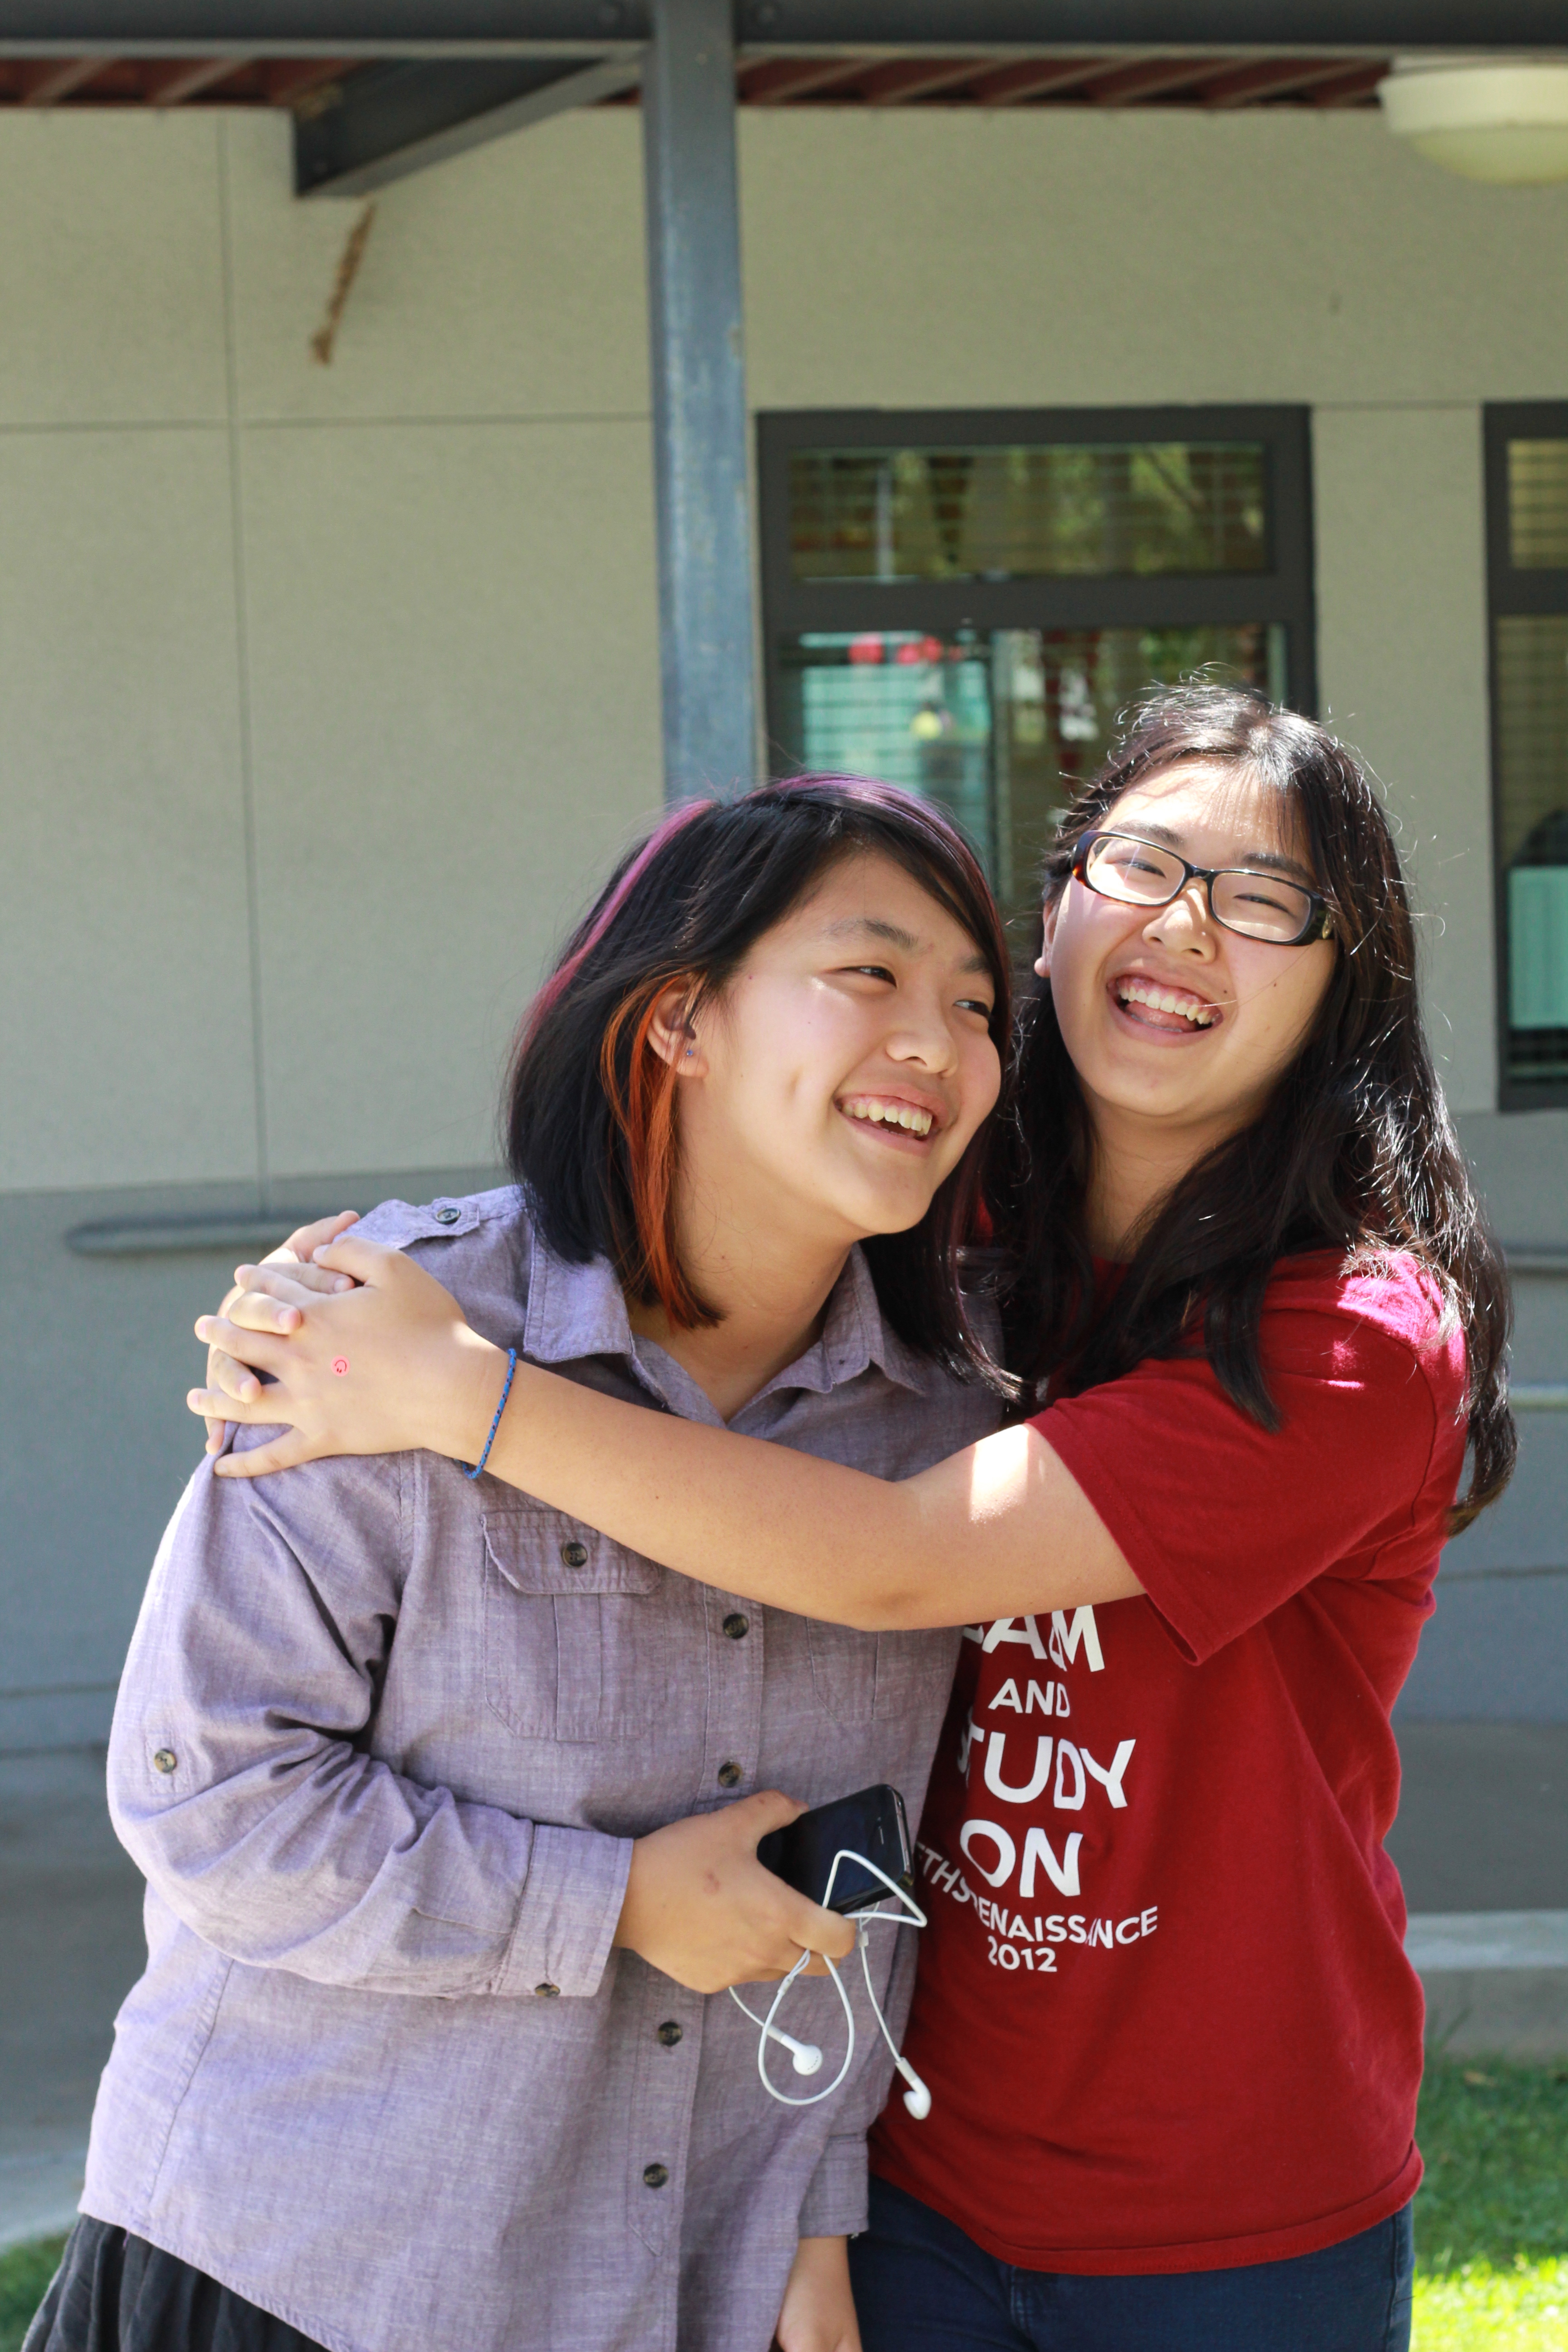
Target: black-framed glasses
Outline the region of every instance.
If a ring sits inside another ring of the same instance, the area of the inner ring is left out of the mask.
[[[1288,946],[1333,935],[1332,912],[1325,897],[1272,872],[1246,869],[1204,869],[1168,848],[1118,831],[1096,830],[1082,835],[1075,851],[1071,874],[1098,894],[1118,902],[1154,908],[1173,902],[1195,878],[1205,884],[1208,910],[1215,922],[1246,938]]]

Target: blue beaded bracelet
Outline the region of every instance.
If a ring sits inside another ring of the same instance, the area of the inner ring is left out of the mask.
[[[475,1481],[483,1472],[509,1397],[518,1360],[517,1349],[509,1349],[507,1373],[501,1392],[484,1447],[478,1462],[473,1467],[465,1469],[465,1477]]]

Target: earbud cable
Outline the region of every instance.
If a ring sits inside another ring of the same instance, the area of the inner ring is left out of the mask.
[[[833,1958],[822,1955],[844,2011],[848,2044],[838,2073],[828,2085],[806,2096],[793,2096],[777,2089],[768,2074],[767,2055],[770,2040],[782,2039],[776,2025],[777,2013],[784,2000],[814,1955],[805,1950],[781,1982],[764,2019],[757,2018],[731,1986],[730,1997],[759,2031],[757,2066],[764,2089],[777,2103],[797,2108],[809,2107],[833,2095],[846,2082],[854,2062],[857,2035],[852,2006]],[[872,2012],[885,2042],[900,2071],[902,2063],[878,2001],[869,1969],[868,1927],[872,1924],[924,1927],[928,1917],[909,1894],[877,1865],[860,1854],[841,1848],[835,1855],[825,1893],[825,1907],[830,1903],[840,1863],[852,1862],[879,1880],[902,1908],[897,1915],[872,1908],[857,1921],[857,1944]]]

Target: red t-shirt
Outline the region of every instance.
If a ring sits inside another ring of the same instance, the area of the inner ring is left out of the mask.
[[[921,1830],[921,1899],[929,1912],[906,2050],[934,2095],[930,2119],[915,2123],[894,2097],[872,2141],[875,2170],[942,2212],[997,2257],[1037,2271],[1171,2273],[1282,2259],[1335,2243],[1401,2209],[1421,2178],[1413,2128],[1422,2053],[1422,1990],[1404,1953],[1405,1900],[1383,1842],[1396,1811],[1400,1774],[1389,1713],[1413,1660],[1465,1451],[1463,1339],[1442,1331],[1434,1289],[1406,1260],[1379,1276],[1348,1276],[1321,1254],[1281,1264],[1264,1302],[1261,1353],[1282,1426],[1270,1435],[1227,1402],[1205,1361],[1146,1361],[1122,1379],[1048,1406],[1035,1423],[1093,1503],[1146,1591],[1118,1603],[971,1627]]]

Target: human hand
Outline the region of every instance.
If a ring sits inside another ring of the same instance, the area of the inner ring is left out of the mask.
[[[861,2352],[861,2339],[850,2284],[846,2237],[806,2237],[799,2240],[774,2336],[778,2352]]]
[[[676,1821],[635,1841],[627,1887],[614,1941],[689,1989],[707,1994],[748,1982],[780,1979],[799,1961],[803,1948],[843,1960],[854,1949],[855,1929],[849,1921],[812,1903],[756,1860],[759,1838],[795,1820],[806,1808],[775,1790],[747,1797],[716,1811]],[[819,1958],[803,1973],[826,1973]]]
[[[357,1212],[342,1212],[297,1229],[258,1265],[243,1265],[236,1269],[234,1284],[216,1310],[220,1318],[226,1317],[246,1291],[261,1291],[286,1304],[303,1306],[313,1295],[331,1295],[353,1287],[352,1277],[318,1267],[311,1262],[315,1249],[341,1236],[358,1219]],[[260,1391],[260,1384],[247,1366],[216,1347],[209,1347],[206,1377],[207,1390],[251,1402]],[[205,1454],[218,1454],[226,1439],[228,1417],[205,1416]]]
[[[188,1408],[199,1414],[250,1424],[285,1424],[282,1434],[246,1453],[225,1455],[216,1465],[216,1476],[254,1476],[325,1456],[431,1448],[464,1459],[477,1459],[504,1381],[506,1355],[472,1330],[450,1293],[401,1253],[350,1237],[317,1250],[315,1264],[360,1286],[340,1296],[281,1301],[266,1291],[247,1290],[233,1303],[229,1316],[198,1319],[195,1334],[243,1365],[268,1374],[273,1384],[247,1396],[205,1390],[188,1391]]]

